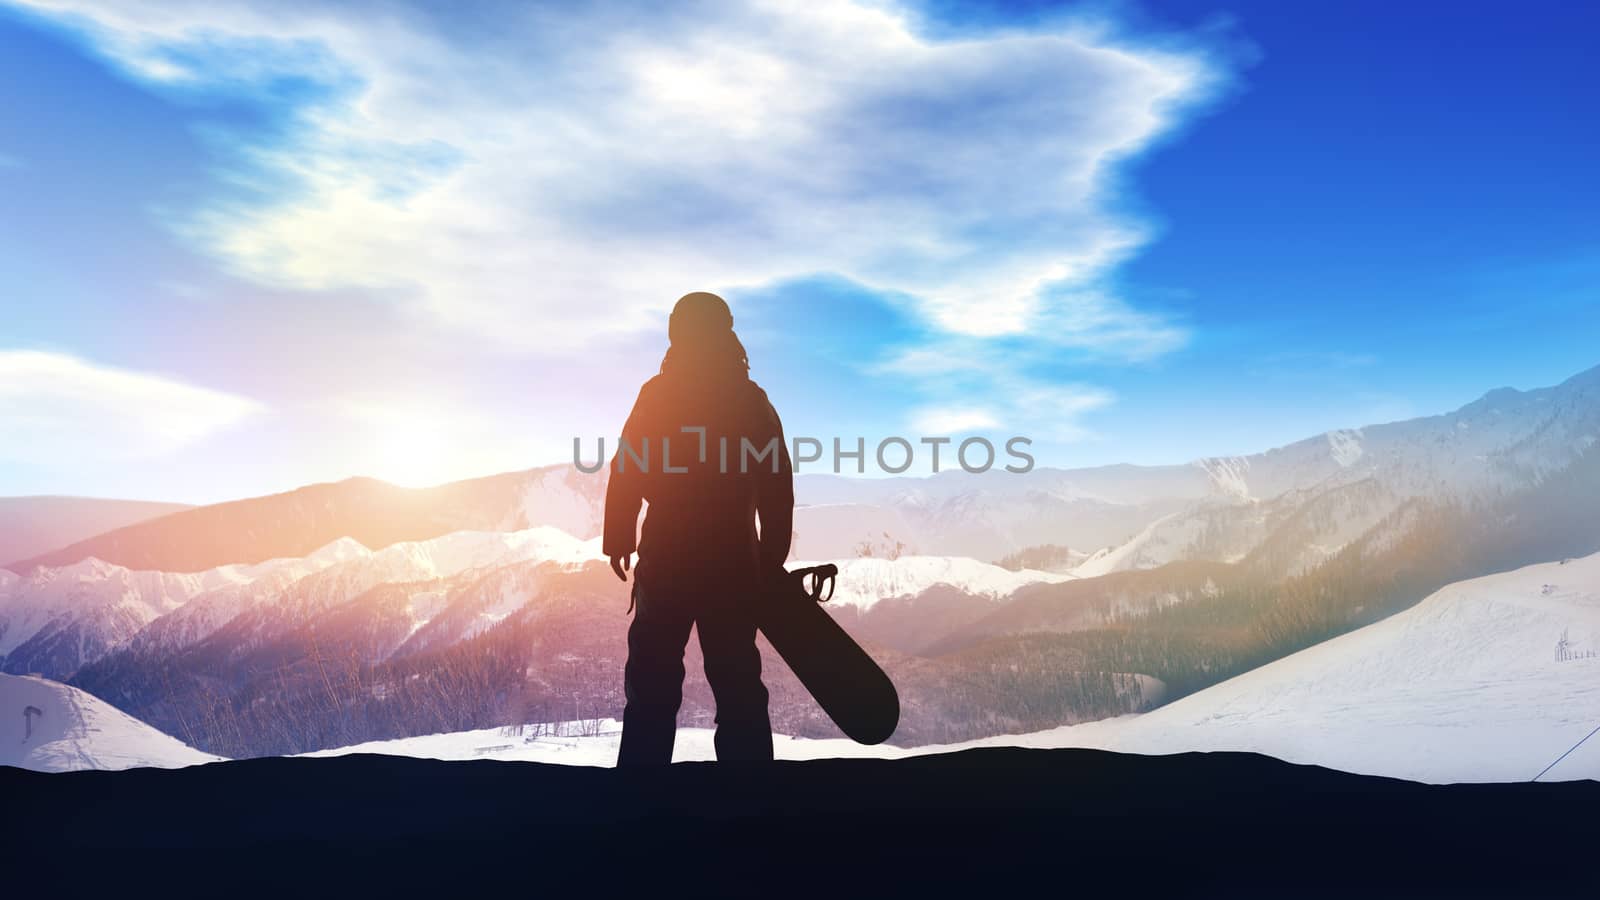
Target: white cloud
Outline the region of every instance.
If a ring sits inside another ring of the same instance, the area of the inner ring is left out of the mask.
[[[1116,399],[1110,391],[1093,386],[1070,384],[1033,384],[1020,386],[1010,397],[1008,417],[1015,427],[1042,441],[1065,443],[1080,441],[1093,437],[1093,433],[1081,424],[1080,417],[1084,414],[1110,405]]]
[[[242,421],[262,410],[253,400],[153,375],[97,365],[68,355],[42,351],[0,350],[0,424],[5,429],[0,445],[0,460],[48,465],[159,456],[198,441]]]
[[[906,425],[924,434],[949,434],[1005,430],[1056,443],[1078,442],[1093,435],[1081,422],[1082,416],[1115,403],[1115,395],[1106,388],[1065,380],[1051,368],[1052,348],[1029,341],[998,342],[972,337],[951,337],[922,346],[908,347],[867,368],[868,374],[906,377],[929,399],[911,412]]]
[[[1043,361],[1037,347],[995,346],[990,342],[969,337],[948,339],[929,346],[908,349],[869,369],[872,374],[902,376],[913,380],[928,401],[911,411],[905,425],[921,434],[933,435],[1007,431],[1059,445],[1083,440],[1093,435],[1080,421],[1084,415],[1112,404],[1116,397],[1105,388],[1056,379],[1038,370]]]
[[[1141,358],[1182,342],[1181,328],[1093,292],[1095,284],[1148,238],[1142,222],[1113,210],[1117,164],[1168,132],[1222,77],[1201,54],[1125,46],[1086,28],[927,40],[893,7],[838,0],[768,0],[751,4],[569,5],[538,12],[516,3],[491,11],[492,29],[395,7],[291,2],[126,4],[102,0],[35,0],[27,5],[78,24],[99,49],[143,79],[185,86],[249,84],[290,72],[345,87],[341,99],[306,108],[286,141],[246,148],[255,177],[288,179],[295,189],[211,206],[188,219],[185,233],[238,272],[261,281],[302,288],[372,287],[454,326],[553,353],[578,348],[599,334],[656,325],[670,300],[689,290],[730,288],[827,271],[914,298],[917,309],[947,333],[983,336],[1030,334],[1067,346]]]
[[[1001,423],[989,409],[978,407],[928,407],[917,411],[913,418],[912,423],[916,431],[923,435],[934,436],[959,434],[997,428]]]
[[[1047,385],[1002,375],[997,380],[1004,386],[988,391],[986,401],[978,405],[928,405],[914,411],[909,424],[917,433],[925,435],[954,435],[970,433],[1004,431],[1055,444],[1071,443],[1088,438],[1092,433],[1080,423],[1081,415],[1112,404],[1114,396],[1104,389],[1085,385]]]

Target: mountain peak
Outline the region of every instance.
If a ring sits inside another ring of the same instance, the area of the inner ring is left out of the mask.
[[[317,562],[341,562],[349,559],[370,556],[372,551],[359,541],[350,537],[340,537],[308,555],[307,559]]]
[[[1456,415],[1466,414],[1471,415],[1498,410],[1515,403],[1525,396],[1524,392],[1508,386],[1503,386],[1488,391],[1476,400],[1463,406],[1456,411]]]
[[[90,556],[65,566],[59,567],[53,576],[57,578],[75,578],[85,580],[102,580],[119,570],[125,568],[105,561],[97,557]]]
[[[1526,391],[1506,386],[1498,387],[1487,392],[1477,400],[1461,408],[1460,412],[1476,411],[1518,401],[1531,396],[1541,396],[1578,389],[1600,388],[1600,364],[1572,375],[1554,387],[1541,387]]]
[[[1571,376],[1561,383],[1560,387],[1600,387],[1600,364]]]

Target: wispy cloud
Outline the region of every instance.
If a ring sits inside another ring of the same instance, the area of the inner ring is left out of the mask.
[[[99,365],[61,353],[26,350],[0,350],[0,422],[4,422],[5,438],[0,443],[0,460],[51,465],[159,456],[201,440],[221,430],[237,424],[262,410],[261,405],[250,399],[154,375]]]
[[[934,328],[949,334],[987,337],[1030,334],[1066,347],[1143,359],[1182,343],[1185,331],[1158,314],[1134,309],[1097,289],[1107,273],[1149,239],[1145,223],[1116,209],[1118,164],[1171,131],[1225,76],[1201,52],[1132,46],[1086,26],[933,41],[892,5],[823,0],[643,5],[600,3],[537,10],[511,3],[483,15],[493,27],[435,17],[418,8],[291,2],[122,4],[99,0],[33,0],[28,6],[77,26],[94,46],[141,79],[186,90],[264,85],[289,75],[329,87],[301,109],[287,136],[243,148],[236,165],[279,189],[214,203],[186,219],[184,233],[232,269],[256,280],[306,289],[367,287],[461,329],[555,353],[605,334],[658,325],[663,305],[685,290],[761,284],[814,272],[833,272],[906,297]]]
[[[24,164],[21,158],[12,154],[0,150],[0,171],[11,169],[18,169],[22,168]]]
[[[955,434],[1003,429],[1056,444],[1072,443],[1093,435],[1082,423],[1083,415],[1113,404],[1115,395],[1103,387],[1052,378],[1038,371],[1041,360],[1039,347],[1013,343],[1003,346],[976,338],[953,338],[931,346],[910,348],[870,368],[873,374],[905,377],[916,382],[928,402],[911,411],[907,425],[924,434]]]
[[[918,434],[943,435],[1004,431],[1054,445],[1072,443],[1090,438],[1094,433],[1082,423],[1082,415],[1112,404],[1115,398],[1111,392],[1095,386],[1072,384],[1015,383],[1011,390],[1001,389],[986,392],[981,402],[975,405],[955,405],[929,404],[913,411],[909,424]]]

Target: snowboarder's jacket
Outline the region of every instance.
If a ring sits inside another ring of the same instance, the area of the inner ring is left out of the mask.
[[[668,369],[644,384],[621,435],[622,443],[612,461],[606,499],[603,552],[612,557],[639,552],[637,579],[688,585],[714,573],[727,584],[753,584],[756,577],[782,567],[790,550],[793,508],[793,473],[781,423],[765,392],[742,371],[711,370],[685,366]],[[641,501],[649,502],[641,534],[635,543]]]

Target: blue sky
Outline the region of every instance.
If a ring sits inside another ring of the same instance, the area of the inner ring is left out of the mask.
[[[1488,5],[1230,2],[744,6],[594,6],[580,18],[510,6],[465,19],[405,5],[169,4],[136,13],[88,0],[0,7],[0,404],[9,432],[0,453],[0,494],[66,493],[210,502],[363,473],[417,484],[564,460],[573,435],[610,434],[659,360],[671,300],[690,289],[717,289],[731,300],[755,370],[794,434],[1028,434],[1042,464],[1163,463],[1264,449],[1321,431],[1444,411],[1498,386],[1541,387],[1600,363],[1599,124],[1591,109],[1600,14],[1587,4]]]

